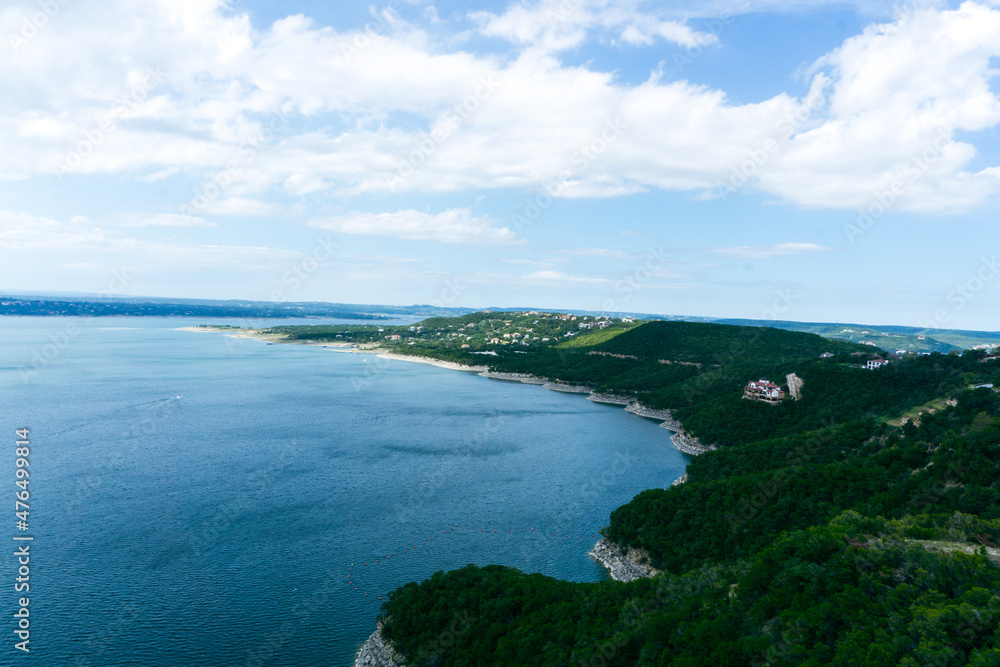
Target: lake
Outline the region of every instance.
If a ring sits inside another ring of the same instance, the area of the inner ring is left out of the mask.
[[[646,488],[664,487],[683,474],[686,462],[657,423],[586,398],[430,366],[311,346],[275,344],[178,329],[214,320],[139,318],[5,318],[0,318],[0,435],[7,443],[0,479],[10,512],[0,566],[4,610],[17,610],[15,536],[30,536],[30,656],[14,649],[13,621],[7,621],[0,663],[63,666],[159,665],[351,665],[357,649],[373,630],[380,597],[402,584],[470,563],[504,565],[574,581],[599,581],[607,575],[587,554],[612,511]],[[15,528],[15,428],[30,427],[30,520],[27,532]]]

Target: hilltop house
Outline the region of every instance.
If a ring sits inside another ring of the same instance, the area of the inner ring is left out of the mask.
[[[761,379],[757,381],[752,381],[747,384],[745,388],[743,398],[751,400],[766,402],[773,405],[779,404],[785,397],[785,392],[777,385],[771,382],[767,379]]]
[[[865,368],[871,370],[879,368],[889,363],[887,360],[881,358],[877,358],[872,360],[867,361]]]

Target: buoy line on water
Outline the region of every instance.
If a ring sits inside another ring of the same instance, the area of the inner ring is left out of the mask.
[[[361,597],[371,597],[381,601],[387,594],[379,595],[366,591],[364,585],[356,580],[355,570],[364,571],[387,564],[395,555],[398,563],[399,558],[416,552],[419,547],[428,546],[428,542],[433,542],[435,538],[431,537],[403,550],[362,562],[360,566],[355,563],[351,563],[348,569],[347,583]],[[516,535],[536,533],[545,537],[560,539],[585,539],[587,534],[565,534],[561,535],[557,532],[552,532],[550,536],[548,532],[534,529],[509,529],[505,531],[498,529],[481,529],[477,532],[489,535]],[[471,525],[463,531],[457,523],[448,529],[441,530],[442,534],[454,533],[469,534],[477,534]],[[598,538],[598,533],[591,533],[590,538]]]

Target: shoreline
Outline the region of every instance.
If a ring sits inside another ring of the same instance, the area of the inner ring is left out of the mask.
[[[355,660],[354,667],[408,667],[403,657],[396,651],[382,634],[382,626],[379,622],[377,628],[357,651]]]
[[[230,329],[206,327],[181,327],[176,330],[200,332],[224,332],[231,337],[259,340],[270,343],[297,344],[328,348],[349,353],[370,353],[382,358],[415,363],[421,363],[451,370],[477,373],[482,377],[495,380],[517,382],[541,386],[546,389],[566,393],[588,394],[587,399],[596,403],[624,406],[625,411],[641,417],[660,421],[660,427],[671,432],[670,443],[681,453],[690,456],[697,456],[716,449],[716,445],[705,445],[685,431],[682,423],[677,420],[670,409],[655,409],[643,405],[633,397],[595,392],[592,388],[584,385],[573,385],[550,380],[533,374],[491,371],[487,365],[472,366],[421,356],[407,355],[382,349],[377,346],[361,347],[345,342],[322,342],[290,340],[279,334],[266,335],[252,329]]]
[[[322,342],[291,340],[280,334],[265,335],[251,329],[237,330],[185,327],[178,330],[193,331],[211,331],[224,332],[232,338],[252,339],[271,343],[294,344],[328,348],[351,353],[369,353],[387,359],[417,363],[422,363],[452,370],[481,373],[488,371],[488,366],[471,366],[420,356],[401,354],[380,349],[376,347],[358,347],[352,343],[342,342]]]
[[[662,428],[672,432],[670,442],[681,453],[694,456],[713,450],[714,446],[704,446],[695,438],[685,433],[682,425],[673,415],[672,410],[648,408],[632,397],[595,392],[591,387],[556,382],[530,374],[497,372],[484,365],[471,366],[425,357],[407,355],[381,350],[376,347],[360,348],[350,343],[324,343],[288,340],[282,336],[266,336],[250,330],[229,333],[232,337],[256,339],[271,343],[302,344],[329,348],[348,353],[370,353],[383,358],[431,365],[451,370],[474,372],[488,379],[538,385],[546,389],[566,393],[587,394],[588,400],[597,403],[621,406],[628,412],[637,416],[659,421]],[[602,537],[587,554],[604,567],[614,581],[628,582],[656,576],[660,571],[644,563],[648,561],[648,555],[635,548],[624,549]],[[359,649],[354,663],[355,667],[409,667],[382,635],[380,624]],[[226,330],[188,327],[183,330],[206,331],[222,331]],[[687,472],[669,486],[683,484],[687,479]]]
[[[651,578],[662,572],[650,566],[642,563],[643,559],[648,562],[648,555],[641,550],[633,548],[627,550],[605,538],[601,538],[587,554],[607,569],[611,578],[616,581],[628,582],[643,578]]]
[[[671,442],[676,449],[685,454],[692,456],[697,456],[718,448],[714,445],[703,445],[699,439],[682,430],[674,433],[671,437]],[[662,428],[668,428],[665,426],[661,425]]]
[[[481,373],[488,370],[488,366],[471,366],[420,356],[404,355],[391,352],[380,352],[372,350],[355,350],[358,352],[371,352],[382,358],[417,363],[422,363],[452,370]]]

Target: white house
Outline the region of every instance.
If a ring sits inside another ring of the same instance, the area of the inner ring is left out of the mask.
[[[785,397],[785,392],[777,385],[765,378],[755,381],[751,381],[746,385],[743,398],[775,404],[780,403]]]

